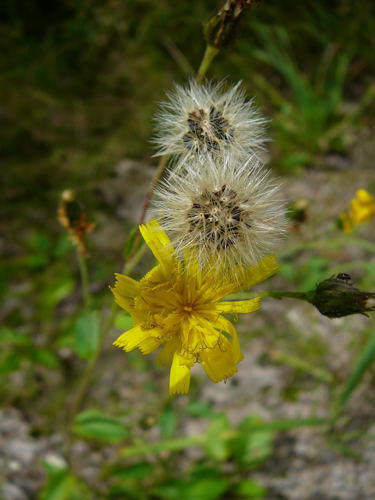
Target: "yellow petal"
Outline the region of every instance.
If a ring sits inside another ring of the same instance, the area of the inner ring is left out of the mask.
[[[233,376],[237,371],[236,363],[233,355],[231,342],[224,338],[222,344],[216,348],[203,350],[200,354],[202,365],[208,376],[216,383]]]
[[[356,191],[356,198],[362,202],[369,203],[374,202],[375,204],[375,199],[371,196],[367,190],[363,189],[360,189]]]
[[[167,366],[171,364],[173,359],[174,354],[179,347],[180,343],[177,337],[167,342],[166,342],[159,354],[157,361],[161,366]]]
[[[243,276],[240,281],[240,285],[235,290],[240,290],[244,288],[249,288],[267,279],[274,274],[279,270],[279,265],[275,256],[276,255],[272,254],[265,257],[258,262],[256,264],[245,269]]]
[[[234,362],[237,364],[243,359],[243,355],[241,351],[237,332],[235,328],[232,323],[225,318],[220,316],[214,324],[215,327],[229,334],[232,338],[232,350]]]
[[[153,219],[146,224],[138,226],[144,240],[165,272],[170,266],[175,265],[176,259],[174,255],[174,251],[169,238],[165,232],[161,228],[157,220]]]
[[[116,281],[115,285],[111,290],[115,297],[115,300],[118,305],[127,311],[132,312],[134,304],[134,297],[138,294],[139,288],[139,283],[135,280],[127,276],[119,274],[116,274]]]
[[[153,338],[157,337],[158,333],[156,328],[152,329],[144,329],[139,325],[123,333],[113,344],[114,345],[123,349],[128,352],[140,346],[146,339]]]
[[[190,380],[190,373],[191,361],[183,357],[179,353],[175,352],[171,366],[169,392],[171,395],[176,394],[186,394],[189,392]]]
[[[260,308],[260,298],[254,298],[252,299],[243,300],[223,301],[219,302],[216,306],[218,311],[222,313],[248,313],[256,311]]]
[[[138,347],[142,354],[145,355],[149,354],[155,350],[160,345],[160,341],[155,338],[151,337],[144,339],[141,343],[140,343]]]

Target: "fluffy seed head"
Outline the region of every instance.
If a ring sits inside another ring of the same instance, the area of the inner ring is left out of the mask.
[[[185,87],[176,85],[173,91],[167,95],[169,100],[161,104],[160,112],[156,115],[157,125],[157,133],[153,141],[158,149],[156,155],[161,155],[165,154],[188,158],[200,156],[209,157],[221,156],[227,154],[238,157],[244,157],[250,153],[254,153],[261,148],[266,140],[264,129],[266,121],[259,113],[251,101],[246,101],[244,90],[240,88],[240,82],[229,90],[223,91],[223,83],[200,85],[192,81]]]
[[[271,179],[268,171],[262,167],[258,159],[253,155],[247,161],[240,163],[232,158],[216,159],[197,159],[193,162],[189,162],[190,168],[183,170],[179,169],[173,170],[168,179],[157,189],[152,214],[159,220],[162,227],[170,236],[173,246],[180,255],[192,250],[198,257],[201,266],[209,265],[216,268],[219,276],[223,273],[233,273],[234,278],[241,267],[253,264],[265,255],[273,251],[285,229],[285,210],[278,183]]]

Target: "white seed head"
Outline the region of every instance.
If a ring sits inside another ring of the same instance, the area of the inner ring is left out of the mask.
[[[185,169],[173,169],[168,178],[157,188],[153,205],[153,215],[159,220],[162,227],[169,235],[173,245],[179,255],[183,256],[186,250],[191,251],[196,255],[201,266],[214,266],[219,276],[223,273],[233,273],[235,279],[238,268],[253,264],[265,255],[275,250],[285,229],[285,204],[281,198],[279,184],[270,178],[269,171],[264,168],[254,154],[246,161],[240,163],[236,160],[227,156],[221,159],[205,158],[200,157],[185,163]]]
[[[267,139],[264,131],[266,120],[257,110],[252,101],[246,101],[245,92],[240,86],[240,82],[226,91],[223,90],[223,83],[208,83],[204,85],[200,85],[191,80],[185,88],[176,84],[173,91],[167,94],[169,100],[161,104],[161,108],[156,116],[156,135],[153,140],[157,147],[156,156],[166,154],[180,157],[187,159],[200,156],[209,157],[223,156],[223,154],[239,157],[245,157],[260,150]]]

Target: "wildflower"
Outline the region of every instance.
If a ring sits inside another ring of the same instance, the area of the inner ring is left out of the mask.
[[[228,313],[246,313],[256,311],[260,305],[260,298],[254,298],[246,300],[219,301],[224,297],[242,288],[249,287],[266,279],[279,269],[274,255],[269,255],[256,265],[245,269],[241,283],[226,281],[219,284],[210,268],[201,268],[193,258],[182,260],[177,257],[169,239],[155,219],[140,227],[141,234],[159,263],[138,282],[127,276],[116,274],[117,281],[113,290],[117,304],[130,313],[134,322],[134,327],[121,335],[113,344],[128,352],[137,348],[144,354],[148,354],[163,345],[158,360],[162,366],[171,365],[169,394],[186,394],[189,390],[191,368],[197,362],[201,363],[208,376],[216,383],[232,376],[237,370],[237,365],[243,357],[241,352],[236,330],[230,321],[222,315]]]
[[[316,306],[320,313],[330,318],[336,318],[358,313],[368,316],[367,313],[375,310],[375,293],[369,292],[364,292],[353,286],[350,275],[344,273],[340,273],[329,278],[318,284],[316,288],[313,292],[309,292],[309,301]]]
[[[269,172],[262,167],[257,157],[251,157],[246,161],[240,163],[226,156],[225,160],[197,158],[186,171],[176,170],[156,190],[153,205],[153,213],[169,236],[178,255],[182,256],[186,249],[193,249],[201,266],[212,266],[218,276],[228,273],[232,279],[236,279],[236,273],[245,266],[253,264],[265,255],[273,251],[279,242],[285,227],[284,204],[280,198],[278,183],[270,179]]]
[[[222,91],[222,84],[209,83],[201,86],[192,80],[187,87],[176,85],[174,91],[168,94],[169,101],[162,104],[157,117],[157,134],[154,141],[158,148],[157,155],[165,154],[189,158],[201,155],[206,156],[216,156],[225,153],[238,157],[259,150],[266,140],[264,133],[264,126],[266,121],[258,112],[251,101],[246,101],[244,93],[239,83],[225,92]]]
[[[72,190],[65,190],[62,194],[57,216],[58,216],[58,220],[62,226],[66,228],[70,236],[72,243],[83,257],[88,257],[88,252],[85,237],[88,234],[95,228],[95,223],[88,221],[88,218],[80,203],[75,200],[74,193]]]
[[[351,233],[354,227],[366,221],[371,219],[375,214],[375,198],[370,195],[367,190],[361,189],[356,191],[356,198],[352,199],[350,203],[349,211],[341,214],[340,217],[344,232]]]

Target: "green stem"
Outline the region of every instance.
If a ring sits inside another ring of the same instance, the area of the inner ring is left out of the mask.
[[[161,178],[168,163],[168,155],[164,155],[160,158],[157,169],[150,183],[150,185],[143,204],[141,215],[139,220],[139,224],[143,224],[149,206],[153,195],[153,192],[158,182]]]
[[[272,291],[267,291],[258,293],[257,296],[262,298],[265,297],[271,297],[277,299],[288,298],[292,298],[304,301],[310,302],[309,297],[310,297],[309,292],[300,292],[278,291],[274,291],[270,290]]]
[[[195,79],[198,84],[202,84],[204,79],[211,64],[213,60],[219,52],[219,49],[216,48],[209,44],[207,44],[204,55],[199,68]]]
[[[255,293],[253,297],[248,297],[248,293],[244,292],[233,294],[230,299],[225,299],[229,301],[242,300],[251,300],[257,297],[262,298],[269,297],[277,299],[288,298],[292,298],[304,301],[311,302],[310,297],[311,299],[311,292],[300,292],[278,291],[274,291],[270,290],[270,291]]]
[[[153,443],[139,442],[132,446],[127,446],[119,449],[118,456],[122,458],[131,458],[144,455],[159,453],[163,451],[179,451],[191,447],[204,444],[208,441],[207,433],[197,435],[170,439]],[[314,417],[311,418],[279,420],[277,421],[254,423],[253,428],[248,428],[247,432],[281,431],[304,427],[324,426],[330,423],[330,419]],[[242,436],[242,432],[236,429],[228,429],[217,436],[218,440],[228,441]]]
[[[81,281],[83,300],[85,308],[89,310],[91,303],[91,299],[89,285],[89,277],[87,263],[86,259],[81,254],[78,250],[77,252],[78,262],[79,266]]]

